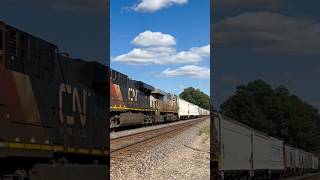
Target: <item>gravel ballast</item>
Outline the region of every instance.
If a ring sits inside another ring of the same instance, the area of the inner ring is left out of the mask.
[[[143,180],[150,179],[183,179],[187,180],[202,179],[209,179],[210,171],[210,139],[207,139],[199,135],[199,131],[202,127],[209,126],[209,118],[195,126],[189,128],[183,132],[159,145],[151,149],[142,150],[144,153],[129,157],[122,161],[113,161],[111,158],[110,176],[112,180],[131,179],[139,179]]]

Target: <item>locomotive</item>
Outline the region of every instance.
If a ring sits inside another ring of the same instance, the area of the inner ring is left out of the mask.
[[[165,93],[158,89],[141,81],[136,81],[129,78],[125,75],[112,69],[110,71],[110,128],[114,128],[122,126],[126,126],[138,124],[152,124],[162,122],[173,121],[177,119],[176,106],[177,108],[176,96],[169,94]]]
[[[141,81],[132,80],[126,75],[112,69],[110,71],[110,128],[114,128],[133,125],[143,125],[163,123],[186,119],[196,118],[200,116],[209,116],[211,112],[182,99],[173,94],[165,92]]]
[[[0,165],[5,165],[0,167],[0,178],[5,175],[24,174],[26,177],[31,170],[36,171],[35,167],[48,171],[47,166],[54,163],[61,162],[72,164],[106,164],[107,158],[105,154],[107,147],[106,140],[108,133],[106,127],[108,123],[106,116],[106,108],[109,103],[108,79],[108,68],[96,62],[88,62],[78,59],[71,58],[67,55],[60,53],[57,46],[6,24],[0,21],[0,147]]]

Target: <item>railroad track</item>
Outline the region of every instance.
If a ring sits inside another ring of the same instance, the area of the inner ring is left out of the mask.
[[[185,123],[173,125],[151,130],[141,132],[111,139],[110,142],[110,156],[112,160],[120,161],[130,156],[135,155],[153,147],[158,144],[159,144],[176,135],[188,128],[197,124],[209,118],[206,117],[202,118],[199,118],[193,121],[189,121]]]

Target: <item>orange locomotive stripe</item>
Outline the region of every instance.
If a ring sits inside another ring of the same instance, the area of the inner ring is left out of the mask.
[[[24,120],[29,123],[34,123],[39,124],[41,123],[40,116],[38,108],[33,91],[31,82],[28,76],[24,74],[12,71],[13,72],[11,72],[15,81],[19,99],[24,117]]]

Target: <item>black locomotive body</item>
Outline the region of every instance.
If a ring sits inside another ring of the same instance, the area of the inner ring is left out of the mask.
[[[117,71],[111,69],[110,74],[110,114],[110,127],[112,128],[121,126],[125,126],[139,124],[148,124],[154,121],[152,114],[152,110],[150,106],[150,95],[154,88],[154,87],[140,81],[136,81],[129,78],[125,75]]]
[[[0,146],[0,165],[7,165],[0,168],[0,175],[12,173],[11,171],[31,168],[39,162],[44,163],[57,162],[62,159],[71,163],[88,164],[95,162],[105,164],[106,160],[105,151],[107,147],[106,143],[107,131],[106,107],[108,103],[108,97],[109,93],[106,89],[108,81],[107,77],[108,71],[107,67],[95,62],[87,62],[77,59],[73,59],[59,53],[57,46],[0,22]]]

